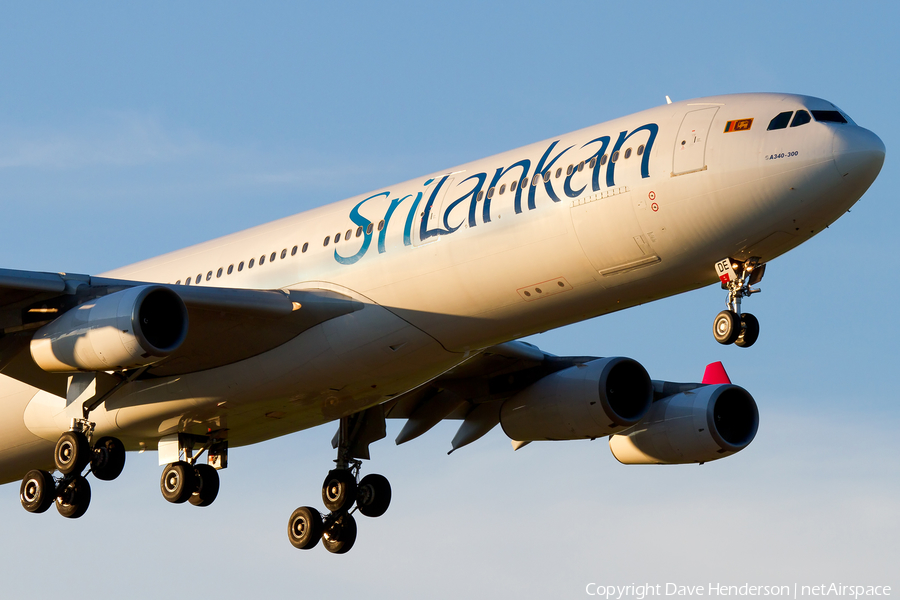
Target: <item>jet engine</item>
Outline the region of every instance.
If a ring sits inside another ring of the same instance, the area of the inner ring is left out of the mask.
[[[624,464],[673,464],[700,463],[725,457],[744,449],[755,437],[759,422],[757,405],[751,395],[738,385],[725,384],[704,386],[664,398],[654,403],[641,423],[623,434],[610,436],[609,444],[614,457]]]
[[[55,320],[39,329],[32,338],[30,349],[35,363],[45,371],[60,372],[121,370],[153,364],[176,350],[185,339],[188,325],[188,314],[184,303],[177,293],[166,287],[150,285],[131,288],[94,299],[69,310]]]
[[[567,368],[542,378],[505,402],[500,410],[500,423],[507,436],[516,441],[590,439],[607,435],[634,425],[640,421],[650,407],[653,396],[652,383],[644,367],[630,358],[614,357],[595,360]]]

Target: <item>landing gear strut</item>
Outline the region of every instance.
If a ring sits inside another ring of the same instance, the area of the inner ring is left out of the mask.
[[[714,320],[713,333],[716,341],[724,345],[734,344],[740,347],[750,347],[757,341],[760,329],[758,320],[750,313],[741,313],[741,299],[762,291],[751,287],[761,280],[765,272],[765,264],[759,264],[760,257],[753,257],[743,262],[727,258],[716,263],[715,267],[723,288],[728,291],[727,310],[721,311]]]
[[[310,549],[316,546],[321,538],[324,547],[331,553],[342,554],[350,550],[357,539],[357,525],[353,513],[357,512],[368,517],[377,517],[383,515],[389,507],[391,499],[391,486],[383,475],[369,474],[359,480],[359,473],[362,463],[358,458],[368,458],[368,444],[384,436],[384,415],[380,406],[362,413],[341,419],[339,431],[333,443],[338,451],[335,468],[328,472],[322,486],[322,500],[329,514],[322,515],[314,507],[304,506],[293,511],[288,524],[288,535],[290,543],[298,549]]]

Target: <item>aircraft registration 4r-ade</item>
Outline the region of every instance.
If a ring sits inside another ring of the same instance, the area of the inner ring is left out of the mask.
[[[386,418],[406,419],[396,443],[409,442],[446,418],[461,420],[451,452],[480,438],[499,423],[515,448],[537,440],[608,439],[613,456],[625,465],[702,463],[732,455],[750,444],[758,429],[758,407],[749,392],[730,382],[720,362],[709,365],[701,383],[653,381],[639,362],[623,357],[553,356],[518,338],[719,282],[727,294],[727,308],[714,318],[713,334],[720,343],[750,347],[759,336],[759,321],[740,309],[771,260],[823,230],[851,207],[871,185],[884,163],[883,142],[828,101],[800,95],[759,93],[721,96],[671,103],[382,189],[96,276],[0,269],[0,483],[21,480],[20,499],[27,512],[41,513],[53,504],[65,518],[81,517],[91,501],[88,475],[113,481],[124,468],[126,451],[158,449],[162,494],[169,502],[208,506],[216,497],[230,447],[248,445],[330,422],[340,423],[333,442],[337,457],[321,488],[326,514],[306,505],[289,516],[288,539],[299,549],[322,544],[333,553],[346,553],[357,537],[355,514],[382,516],[391,501],[391,486],[381,474],[359,475],[371,443],[386,436]]]

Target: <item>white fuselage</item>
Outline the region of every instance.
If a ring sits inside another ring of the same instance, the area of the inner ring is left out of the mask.
[[[363,301],[365,308],[314,327],[276,349],[237,363],[199,373],[132,382],[92,414],[100,434],[119,436],[129,449],[154,448],[161,435],[227,429],[231,446],[252,443],[324,423],[377,404],[428,381],[487,346],[704,286],[717,280],[712,265],[722,257],[771,259],[808,239],[843,214],[863,194],[880,168],[864,166],[881,143],[875,135],[852,124],[817,122],[767,132],[768,121],[783,111],[836,109],[823,99],[781,94],[741,94],[669,104],[376,191],[115,270],[107,276],[148,282],[256,289],[332,289]],[[0,480],[7,481],[40,464],[52,463],[52,445],[74,414],[64,400],[2,376],[0,412],[7,441],[0,443]]]

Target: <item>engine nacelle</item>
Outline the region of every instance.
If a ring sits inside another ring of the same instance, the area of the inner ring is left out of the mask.
[[[148,285],[134,287],[89,301],[68,311],[36,332],[30,346],[32,356],[36,364],[45,371],[58,372],[120,370],[153,364],[176,350],[183,342],[187,333],[188,313],[182,300],[174,291],[161,286]]]
[[[642,365],[629,358],[615,357],[595,360],[565,369],[544,377],[505,402],[501,408],[500,423],[507,436],[516,441],[592,439],[622,430],[639,422],[650,407],[653,395],[651,379]]]
[[[625,434],[611,436],[609,442],[612,453],[622,464],[681,464],[711,461],[731,455],[745,448],[755,437],[759,422],[757,405],[749,392],[738,386],[727,384],[723,385],[709,385],[668,397],[653,403],[648,413],[641,423]]]

